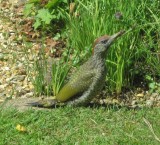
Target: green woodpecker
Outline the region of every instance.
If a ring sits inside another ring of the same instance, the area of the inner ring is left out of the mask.
[[[56,100],[42,100],[38,102],[32,103],[31,104],[32,106],[49,107],[54,106],[56,102],[64,102],[64,104],[76,106],[86,105],[88,103],[95,97],[98,95],[98,94],[102,89],[105,83],[106,75],[107,71],[105,63],[107,51],[108,49],[114,41],[124,33],[124,31],[121,31],[111,36],[105,35],[95,40],[93,45],[94,51],[93,49],[93,54],[89,59],[89,60],[82,65],[79,69],[64,86],[60,91],[56,97]]]

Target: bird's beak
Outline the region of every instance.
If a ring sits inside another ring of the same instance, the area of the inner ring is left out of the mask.
[[[113,42],[119,37],[125,33],[125,32],[126,31],[122,30],[117,33],[111,36],[110,37],[108,41],[107,40],[107,44],[108,46],[112,44],[112,42]]]

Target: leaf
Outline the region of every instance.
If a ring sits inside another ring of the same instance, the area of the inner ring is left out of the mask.
[[[61,36],[58,32],[54,37],[54,40],[58,40]]]
[[[29,3],[40,3],[41,0],[29,0]]]
[[[154,89],[155,87],[155,82],[149,84],[149,88]]]
[[[73,1],[72,3],[70,3],[69,11],[71,14],[75,11],[75,7],[76,5]]]
[[[32,10],[31,10],[34,5],[33,3],[29,3],[31,4],[26,4],[23,12],[26,17],[30,14],[31,14]]]
[[[50,0],[46,5],[45,7],[49,9],[54,7],[58,4],[59,0]]]
[[[138,93],[140,94],[135,95],[140,98],[145,96],[144,95],[143,93]]]
[[[37,29],[40,25],[41,27],[41,22],[39,18],[37,18],[36,21],[33,26],[35,28],[33,29]]]
[[[16,129],[17,130],[21,132],[26,132],[27,130],[25,127],[19,124],[17,124]]]
[[[36,17],[38,18],[46,24],[50,24],[50,23],[53,18],[53,17],[50,13],[48,9],[40,9],[38,12],[37,16]]]

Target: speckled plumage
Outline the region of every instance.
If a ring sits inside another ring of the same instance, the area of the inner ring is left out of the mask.
[[[104,86],[106,74],[105,57],[105,53],[103,53],[103,57],[101,53],[96,53],[85,63],[81,66],[77,72],[73,75],[69,81],[62,89],[57,96],[57,99],[61,101],[66,101],[66,104],[80,106],[80,105],[84,105],[91,101],[99,92],[102,88]],[[60,95],[62,99],[66,94],[65,91],[66,88],[67,92],[74,92],[72,95],[72,97],[69,97],[69,101],[68,98],[65,100],[58,99]],[[98,46],[97,44],[95,49],[100,49],[100,51],[103,47],[105,50],[104,45],[100,44]],[[79,96],[75,96],[78,94],[79,94]],[[61,95],[62,93],[62,96]]]
[[[57,102],[63,102],[68,105],[79,106],[84,105],[88,103],[95,97],[96,97],[101,90],[104,85],[106,76],[107,69],[105,63],[105,62],[107,51],[110,46],[114,41],[116,38],[121,36],[124,32],[125,31],[121,31],[111,36],[105,35],[95,40],[94,45],[94,50],[93,54],[90,59],[81,66],[80,67],[78,71],[74,74],[73,75],[66,85],[62,88],[56,97]],[[34,106],[46,106],[45,100],[44,100],[42,101],[41,101],[36,104],[34,102]],[[55,104],[49,103],[48,107],[52,106]]]

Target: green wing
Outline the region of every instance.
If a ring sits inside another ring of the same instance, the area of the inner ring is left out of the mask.
[[[92,72],[88,71],[85,72],[84,69],[83,71],[80,71],[73,76],[69,81],[60,91],[56,97],[56,99],[62,102],[66,101],[80,93],[81,93],[88,89],[89,87],[93,81],[93,79],[95,74],[92,70]]]

